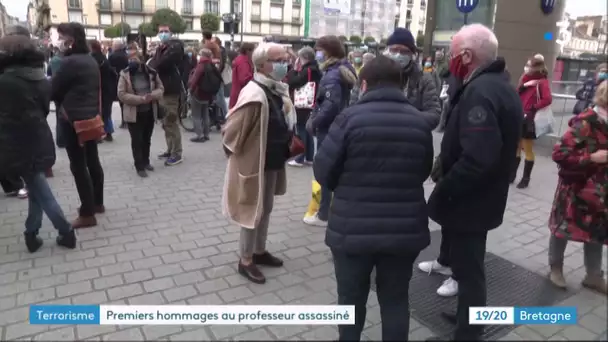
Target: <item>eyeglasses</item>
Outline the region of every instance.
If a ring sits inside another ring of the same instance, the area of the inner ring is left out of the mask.
[[[159,33],[172,33],[168,30],[159,30]]]

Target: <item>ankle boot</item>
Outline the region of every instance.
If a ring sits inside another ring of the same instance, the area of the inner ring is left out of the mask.
[[[37,251],[43,244],[43,240],[39,237],[37,232],[35,233],[26,233],[24,234],[26,247],[30,253],[33,253]]]
[[[553,265],[552,267],[551,265],[551,270],[549,276],[550,281],[556,286],[560,288],[565,289],[567,286],[563,273],[563,269],[562,266]]]
[[[606,280],[603,275],[603,273],[599,273],[601,274],[595,275],[587,274],[584,279],[582,283],[583,286],[600,293],[605,295],[608,294],[608,286]]]
[[[72,228],[75,229],[92,227],[97,225],[97,222],[95,216],[78,216],[72,223]]]
[[[534,165],[534,161],[531,161],[525,160],[524,165],[524,169],[523,176],[520,182],[517,186],[518,189],[523,189],[528,187],[529,185],[532,170]]]
[[[511,184],[515,182],[516,177],[519,166],[521,162],[521,157],[516,157],[513,165],[511,170],[510,177],[509,181]]]
[[[76,241],[77,241],[74,230],[70,230],[70,232],[65,234],[59,234],[56,239],[56,241],[57,245],[65,247],[70,249],[74,249],[76,246]]]

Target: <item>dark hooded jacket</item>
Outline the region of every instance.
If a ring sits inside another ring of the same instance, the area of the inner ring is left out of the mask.
[[[357,81],[356,71],[352,65],[345,59],[330,59],[321,64],[321,69],[324,73],[320,81],[316,97],[316,104],[306,128],[316,134],[325,135],[336,117],[343,109],[347,107],[350,101],[350,93]]]
[[[289,86],[290,90],[293,91],[301,88],[310,82],[315,82],[315,94],[319,93],[318,92],[319,83],[322,77],[322,73],[317,62],[318,61],[312,61],[302,66],[301,70],[298,71],[293,69],[289,71],[286,78],[286,82]],[[313,109],[306,109],[296,108],[297,118],[298,124],[305,124],[312,110]]]
[[[412,62],[406,68],[403,72],[403,79],[406,96],[413,106],[421,112],[427,122],[433,129],[439,125],[442,107],[439,97],[441,89],[437,89],[437,83],[435,77],[432,73],[424,73],[417,64]]]
[[[54,165],[56,157],[52,134],[46,119],[49,112],[51,89],[43,69],[45,56],[40,50],[24,50],[22,55],[0,56],[0,178],[27,175],[33,173],[46,171]]]

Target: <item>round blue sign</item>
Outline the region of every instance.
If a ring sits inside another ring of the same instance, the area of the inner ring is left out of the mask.
[[[479,0],[456,0],[456,5],[458,10],[462,13],[469,13],[473,11],[477,6],[479,4]]]

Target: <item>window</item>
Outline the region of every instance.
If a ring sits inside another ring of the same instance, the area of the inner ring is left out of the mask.
[[[254,16],[259,16],[261,15],[260,4],[258,3],[253,3],[251,9],[251,15]]]
[[[295,8],[293,9],[292,10],[292,17],[295,18],[300,18],[300,10],[299,8]]]
[[[281,6],[271,6],[270,9],[270,19],[273,20],[283,20],[283,7]]]
[[[193,10],[193,0],[183,0],[182,9],[182,13],[187,14],[192,14]]]
[[[411,20],[412,16],[411,10],[407,10],[406,13],[406,18],[407,20]]]
[[[218,15],[219,15],[219,1],[217,0],[205,0],[204,6],[205,4],[204,11],[206,13],[212,13]]]
[[[142,0],[124,0],[124,9],[125,11],[136,12],[142,12],[143,10]]]
[[[82,9],[81,1],[79,0],[68,0],[68,8],[78,9]]]
[[[192,31],[193,29],[193,23],[192,19],[185,19],[184,21],[186,26],[186,30],[188,31]]]
[[[71,22],[84,23],[83,21],[82,12],[80,11],[68,11],[68,21]]]
[[[240,0],[235,0],[233,1],[234,7],[234,13],[241,13],[241,4]]]
[[[138,26],[144,22],[144,16],[138,15],[130,15],[128,14],[124,16],[125,20],[126,23],[133,28],[137,28]]]
[[[291,31],[291,35],[294,36],[300,36],[300,28],[297,26],[292,26]]]
[[[99,9],[111,9],[112,7],[112,1],[110,0],[100,0],[99,3]]]
[[[99,18],[100,20],[100,25],[105,25],[109,26],[113,25],[112,16],[111,14],[100,14]]]
[[[260,25],[259,23],[252,23],[251,26],[251,32],[254,33],[260,33],[261,30]]]
[[[155,0],[156,2],[156,9],[167,8],[169,7],[168,2],[168,0]]]
[[[270,34],[282,34],[282,26],[284,25],[278,24],[270,24]]]

